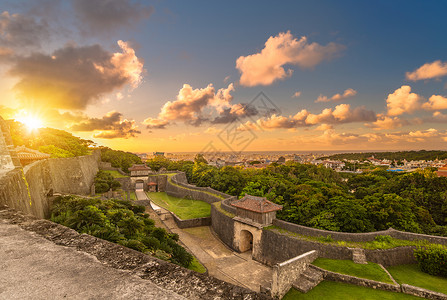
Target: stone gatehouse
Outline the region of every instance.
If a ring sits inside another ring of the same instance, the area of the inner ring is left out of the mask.
[[[234,230],[233,247],[241,253],[252,250],[253,257],[258,257],[261,255],[260,248],[263,227],[270,226],[273,220],[276,216],[276,211],[281,210],[282,206],[269,201],[264,197],[259,197],[248,195],[246,194],[244,197],[238,200],[233,200],[230,205],[236,208],[236,216],[233,218],[234,222]]]

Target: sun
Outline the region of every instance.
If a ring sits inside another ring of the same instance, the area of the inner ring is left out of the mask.
[[[31,115],[26,115],[16,118],[16,121],[18,121],[22,123],[27,127],[28,131],[33,131],[43,126],[43,124],[42,120],[35,116]]]

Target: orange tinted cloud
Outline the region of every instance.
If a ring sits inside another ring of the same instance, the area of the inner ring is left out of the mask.
[[[447,98],[439,95],[432,95],[429,99],[429,101],[423,104],[422,107],[423,108],[429,110],[442,110],[447,109]]]
[[[120,138],[126,138],[134,137],[141,133],[138,129],[134,120],[123,119],[122,114],[116,111],[111,111],[101,118],[88,118],[78,123],[73,124],[70,128],[70,130],[77,131],[91,131],[95,132],[93,136],[96,138],[103,138],[107,139]]]
[[[214,87],[211,83],[205,88],[200,88],[194,89],[188,84],[184,84],[177,96],[176,100],[167,102],[163,105],[157,118],[147,118],[142,122],[149,129],[163,129],[172,122],[179,121],[185,122],[194,126],[198,126],[205,122],[216,123],[227,123],[232,121],[239,117],[243,117],[247,116],[256,115],[258,112],[253,106],[240,104],[231,104],[233,97],[230,93],[234,91],[234,86],[232,82],[227,88],[222,88],[216,91]],[[214,113],[217,117],[210,116]],[[208,113],[206,115],[205,108]]]
[[[46,107],[66,109],[84,109],[90,104],[97,102],[102,95],[124,87],[127,83],[135,88],[140,82],[143,69],[143,64],[136,56],[132,48],[126,42],[118,41],[123,53],[111,53],[105,50],[99,45],[79,47],[72,45],[68,45],[56,51],[51,55],[36,53],[26,57],[18,57],[8,73],[18,78],[15,88],[22,100],[29,101]]]
[[[323,61],[331,59],[346,47],[334,43],[330,43],[325,46],[315,43],[309,43],[306,37],[302,37],[298,40],[289,31],[280,33],[276,36],[271,36],[265,43],[265,47],[258,53],[246,56],[240,56],[236,61],[236,67],[241,74],[240,80],[240,84],[245,86],[268,85],[272,84],[276,80],[284,79],[291,76],[294,71],[291,69],[284,69],[284,65],[289,64],[295,65],[304,69],[311,69]]]
[[[394,93],[388,95],[386,100],[388,112],[387,114],[390,116],[397,116],[406,113],[412,113],[421,108],[421,101],[423,98],[415,93],[411,93],[411,86],[404,85],[394,91]]]
[[[250,128],[257,124],[261,128],[268,130],[279,129],[279,128],[288,129],[298,127],[302,127],[325,124],[327,126],[330,124],[338,124],[360,122],[373,122],[377,120],[376,114],[373,111],[367,110],[363,107],[357,107],[352,110],[349,104],[339,104],[334,109],[330,108],[323,109],[320,114],[313,114],[304,109],[292,116],[287,117],[274,114],[266,118],[257,119],[256,124],[249,122],[245,124]]]
[[[357,91],[351,88],[347,88],[343,93],[343,94],[338,93],[329,98],[326,96],[320,94],[320,95],[315,102],[317,103],[320,102],[334,102],[341,101],[354,96],[357,94]]]
[[[424,80],[442,77],[447,75],[447,62],[442,62],[439,60],[433,62],[424,64],[413,72],[407,72],[406,74],[406,78],[411,81]]]

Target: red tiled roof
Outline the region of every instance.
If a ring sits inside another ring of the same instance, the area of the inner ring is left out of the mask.
[[[133,165],[132,167],[127,170],[132,171],[147,171],[151,170],[150,168],[145,165]]]
[[[42,153],[36,150],[30,149],[24,146],[20,146],[15,149],[19,160],[37,160],[50,158],[50,155],[45,153]]]
[[[264,197],[259,197],[248,195],[246,194],[242,199],[236,200],[231,203],[232,206],[255,212],[262,213],[272,212],[274,211],[281,210],[283,207],[272,202],[268,200]]]

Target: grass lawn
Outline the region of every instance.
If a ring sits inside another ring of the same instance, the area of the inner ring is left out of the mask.
[[[136,201],[137,199],[135,192],[131,191],[130,194],[130,200],[132,201]]]
[[[377,264],[369,262],[366,264],[357,264],[350,260],[338,260],[322,258],[317,258],[312,264],[321,268],[331,271],[339,273],[373,280],[388,283],[393,284],[393,282],[386,272]]]
[[[176,214],[180,218],[184,220],[189,219],[205,217],[210,217],[211,205],[203,201],[180,198],[169,196],[164,192],[147,192],[148,197],[158,205]]]
[[[117,171],[115,170],[102,170],[106,173],[107,173],[111,174],[114,178],[120,178],[127,177],[129,176],[123,175]]]
[[[188,269],[195,271],[199,273],[204,273],[206,272],[206,268],[198,261],[196,257],[194,257],[193,261],[191,263],[188,267]]]
[[[382,300],[393,299],[412,299],[416,300],[421,298],[401,293],[391,292],[363,287],[349,284],[329,281],[324,281],[306,294],[304,294],[292,288],[283,298],[283,300],[302,299],[313,299],[318,300],[322,299],[341,300],[349,300],[351,299],[356,300],[360,299],[365,300],[370,300],[377,299]]]
[[[398,283],[403,284],[403,283],[423,288],[442,293],[447,294],[447,278],[436,276],[430,275],[421,271],[420,270],[417,264],[409,264],[405,265],[401,265],[386,268]]]
[[[325,237],[323,236],[308,236],[289,231],[279,227],[272,225],[271,226],[265,227],[265,229],[274,231],[294,238],[320,242],[337,246],[342,247],[360,248],[367,249],[390,249],[402,246],[427,246],[431,245],[428,241],[424,240],[402,240],[393,238],[389,238],[385,241],[377,241],[377,240],[366,242],[337,241],[332,239],[329,235]]]

